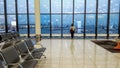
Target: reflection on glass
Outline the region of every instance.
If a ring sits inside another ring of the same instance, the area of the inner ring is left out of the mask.
[[[40,15],[41,17],[40,16],[41,20],[41,34],[50,34],[50,15]]]
[[[95,16],[97,15],[93,14],[87,14],[86,17],[86,33],[91,34],[95,34]]]
[[[20,34],[24,34],[28,33],[27,30],[28,29],[27,24],[27,15],[18,15],[18,22],[19,32]]]
[[[18,4],[17,2],[18,6],[18,13],[26,13],[27,12],[26,1],[27,0],[18,0]]]
[[[72,13],[73,11],[73,0],[63,0],[63,13]]]
[[[29,13],[34,13],[34,0],[28,0],[29,6]]]
[[[51,0],[51,12],[54,13],[61,13],[61,0]]]
[[[72,55],[74,55],[75,48],[74,45],[74,41],[75,40],[71,39],[70,50]]]
[[[107,13],[108,7],[108,0],[98,0],[98,13]]]
[[[75,14],[74,19],[75,31],[75,33],[82,34],[84,31],[84,14]]]
[[[63,34],[69,34],[70,33],[69,29],[70,31],[70,27],[72,23],[72,14],[68,15],[65,15],[64,13],[63,18]]]
[[[98,30],[98,34],[106,34],[107,24],[107,14],[98,14],[98,27],[97,25]]]
[[[110,21],[109,30],[109,34],[117,34],[118,32],[118,25],[119,21],[118,17],[119,19],[119,14],[110,14]]]
[[[43,13],[50,13],[50,9],[49,0],[40,0],[40,12]]]
[[[0,33],[5,32],[5,20],[4,15],[0,15]]]
[[[8,32],[15,31],[16,31],[16,16],[14,15],[7,15],[7,19],[8,25],[7,24],[8,30]]]
[[[95,13],[96,11],[96,0],[87,0],[86,8],[86,12],[89,13]]]
[[[35,15],[29,15],[29,20],[30,30],[30,34],[35,34]]]
[[[111,2],[110,11],[111,12],[119,12],[119,6],[120,0],[111,0],[110,4]]]
[[[75,8],[74,12],[77,13],[84,13],[84,0],[74,0],[75,2]],[[79,4],[79,5],[78,6],[78,4]]]
[[[4,0],[0,0],[0,14],[4,14]]]
[[[7,13],[15,13],[15,0],[6,0],[7,6]]]
[[[61,16],[59,15],[52,15],[52,33],[55,34],[61,34]]]

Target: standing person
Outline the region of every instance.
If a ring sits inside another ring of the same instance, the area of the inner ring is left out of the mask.
[[[74,24],[71,24],[70,30],[71,36],[72,39],[74,36],[75,29]]]

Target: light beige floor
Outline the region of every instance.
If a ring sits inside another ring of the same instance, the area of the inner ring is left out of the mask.
[[[36,67],[37,68],[120,68],[120,54],[118,53],[112,53],[107,51],[101,47],[93,43],[89,40],[85,40],[75,39],[74,40],[68,39],[43,39],[41,42],[42,45],[43,43],[43,46],[47,48],[45,54],[47,58],[46,59],[42,58],[39,61]]]

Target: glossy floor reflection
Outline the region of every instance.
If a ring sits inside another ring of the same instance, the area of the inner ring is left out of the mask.
[[[42,58],[39,61],[36,67],[37,68],[120,68],[120,54],[118,53],[112,53],[95,44],[89,40],[85,40],[75,39],[74,40],[68,39],[43,39],[41,42],[44,46],[45,47],[47,48],[45,54],[47,58],[46,59]]]

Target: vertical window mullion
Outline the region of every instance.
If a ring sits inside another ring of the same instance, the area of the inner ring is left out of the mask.
[[[118,25],[118,33],[120,38],[120,3],[119,5],[119,19],[118,23],[119,27]]]
[[[4,0],[4,12],[5,20],[4,18],[5,22],[5,32],[7,33],[8,32],[7,21],[7,7],[6,0]]]
[[[86,36],[86,0],[85,0],[84,5],[84,40]]]
[[[96,0],[96,21],[95,32],[95,40],[97,37],[98,32],[97,34],[97,32],[98,28],[97,30],[98,22],[98,0]]]
[[[74,0],[73,1],[73,17],[72,22],[74,25]]]
[[[63,0],[61,0],[61,39],[63,36]]]
[[[18,23],[18,11],[17,0],[15,0],[15,6],[16,18],[16,31],[19,32]]]
[[[28,0],[26,0],[27,13],[27,28],[28,26],[27,30],[28,32],[27,36],[30,37],[30,30],[29,17],[29,7]]]
[[[109,31],[110,19],[110,1],[112,0],[108,0],[108,7],[107,20],[107,37],[106,37],[108,40],[109,36]]]
[[[51,14],[51,0],[49,0],[50,10],[50,38],[52,38],[52,28],[51,17],[52,17]]]

